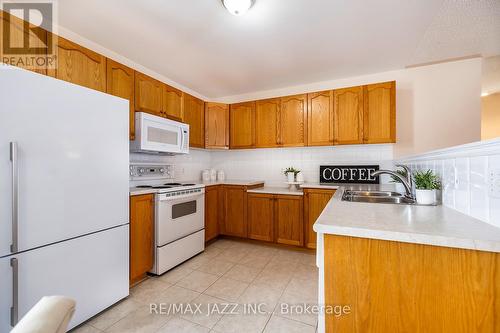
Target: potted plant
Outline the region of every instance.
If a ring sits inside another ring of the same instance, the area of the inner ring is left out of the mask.
[[[437,175],[431,170],[425,171],[416,171],[413,176],[414,178],[416,189],[416,199],[418,204],[429,205],[436,203],[436,191],[441,188],[441,184]]]
[[[292,183],[296,181],[295,180],[296,175],[301,171],[299,170],[298,170],[293,167],[289,167],[284,170],[285,177],[286,175],[287,177],[287,181],[288,183]]]

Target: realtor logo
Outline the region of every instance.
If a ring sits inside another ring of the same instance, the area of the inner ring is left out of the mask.
[[[25,1],[0,1],[0,9],[2,10],[1,39],[1,61],[6,64],[12,65],[34,70],[41,69],[53,69],[55,65],[56,53],[57,48],[55,45],[57,36],[55,32],[56,5],[56,1],[35,1],[37,0]]]

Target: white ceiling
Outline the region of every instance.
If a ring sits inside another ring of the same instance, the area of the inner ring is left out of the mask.
[[[245,16],[236,17],[226,12],[218,0],[62,0],[59,3],[59,25],[209,98],[214,99],[234,95],[404,68],[405,66],[479,54],[490,56],[500,53],[500,0],[257,0],[255,5]]]

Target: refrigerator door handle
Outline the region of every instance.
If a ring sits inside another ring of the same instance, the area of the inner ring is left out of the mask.
[[[18,154],[18,147],[17,142],[10,142],[10,157],[12,168],[12,237],[11,252],[15,254],[18,250],[18,232],[19,210],[19,177]]]
[[[13,258],[10,260],[10,264],[12,268],[12,276],[13,280],[12,284],[13,288],[12,295],[11,320],[11,326],[14,327],[18,322],[18,311],[19,307],[18,298],[18,281],[19,283],[18,274],[18,260],[17,258]]]

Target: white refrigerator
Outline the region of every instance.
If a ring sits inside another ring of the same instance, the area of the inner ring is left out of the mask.
[[[128,101],[93,90],[24,70],[1,65],[0,70],[0,332],[7,332],[42,297],[48,295],[63,295],[76,299],[76,311],[70,325],[71,329],[128,295],[129,260],[128,171],[129,158],[128,119],[129,106]]]

